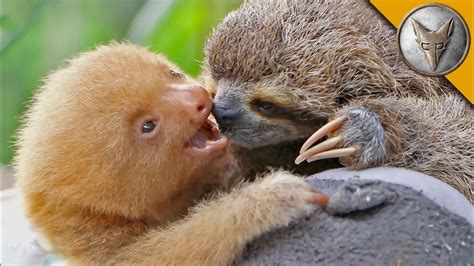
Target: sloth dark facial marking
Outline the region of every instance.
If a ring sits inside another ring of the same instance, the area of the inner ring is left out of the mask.
[[[229,85],[224,82],[224,86],[219,86],[214,101],[213,113],[223,133],[230,138],[233,142],[245,147],[252,148],[264,146],[301,139],[308,136],[314,131],[314,127],[322,123],[322,119],[302,110],[296,106],[292,106],[290,102],[284,102],[278,99],[273,100],[270,96],[262,98],[252,95],[245,94],[242,88]]]

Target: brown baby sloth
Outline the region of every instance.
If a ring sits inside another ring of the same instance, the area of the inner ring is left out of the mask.
[[[474,127],[473,110],[444,79],[422,76],[409,69],[402,61],[398,52],[395,32],[366,1],[294,0],[249,0],[237,10],[231,12],[215,30],[205,46],[204,76],[208,87],[213,87],[215,92],[214,115],[224,133],[243,150],[242,161],[256,164],[247,158],[266,150],[269,161],[286,156],[267,151],[294,145],[294,153],[285,157],[292,162],[300,151],[296,163],[325,158],[339,157],[342,164],[354,169],[360,169],[385,165],[414,169],[436,177],[451,185],[473,201],[474,151]],[[301,139],[306,139],[317,129],[332,119],[337,119],[313,136],[300,150]],[[310,145],[328,134],[333,137],[311,149]]]
[[[234,174],[233,159],[227,148],[229,140],[219,132],[208,119],[212,109],[212,100],[204,89],[161,56],[129,44],[111,44],[83,54],[69,62],[67,66],[49,75],[43,86],[34,97],[18,137],[15,167],[19,185],[25,200],[27,215],[35,229],[46,238],[53,250],[64,256],[73,264],[118,265],[187,265],[191,264],[212,265],[229,265],[249,240],[273,228],[287,225],[291,221],[313,210],[316,203],[325,204],[327,197],[317,193],[300,178],[285,172],[275,172],[253,183],[242,183],[227,193],[221,192],[216,196],[203,201],[204,194],[210,189],[224,188],[238,180],[238,173]]]

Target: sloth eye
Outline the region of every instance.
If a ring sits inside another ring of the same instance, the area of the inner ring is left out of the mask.
[[[256,111],[264,115],[269,116],[273,116],[277,115],[283,111],[281,107],[271,102],[262,100],[255,100],[251,102],[251,107]]]
[[[273,110],[275,107],[276,106],[272,103],[264,101],[258,101],[254,103],[255,106],[261,110],[267,112]]]
[[[146,134],[150,133],[154,131],[156,127],[156,123],[157,122],[149,120],[151,121],[145,121],[147,122],[143,123],[142,128],[142,133]]]
[[[180,73],[173,70],[170,70],[170,74],[173,78],[180,79],[184,78],[184,75]]]

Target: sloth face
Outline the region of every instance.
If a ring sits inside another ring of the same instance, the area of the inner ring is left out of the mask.
[[[59,70],[48,77],[43,89],[32,107],[30,122],[23,132],[24,137],[32,142],[49,143],[47,156],[41,156],[46,165],[56,165],[57,180],[69,180],[67,176],[74,175],[71,180],[75,180],[74,186],[82,186],[89,191],[112,189],[116,185],[115,180],[130,181],[133,185],[127,184],[127,190],[141,190],[143,186],[156,186],[154,193],[159,194],[160,189],[167,190],[178,177],[193,178],[192,174],[224,155],[229,140],[219,132],[209,118],[212,106],[212,99],[206,90],[184,74],[180,74],[180,70],[163,57],[136,46],[124,44],[112,44],[81,55],[73,60],[64,68]],[[98,177],[104,184],[89,181]]]
[[[308,127],[317,128],[344,104],[353,100],[395,93],[407,94],[405,88],[410,87],[413,92],[424,91],[433,84],[422,76],[414,75],[404,64],[396,62],[397,48],[389,37],[383,23],[369,24],[360,22],[359,16],[360,6],[355,9],[352,2],[344,1],[296,1],[247,1],[240,8],[229,14],[213,32],[206,44],[204,62],[205,74],[216,89],[215,108],[214,113],[222,128],[234,142],[247,147],[255,147],[289,141],[305,136]],[[376,47],[384,47],[380,52]]]
[[[289,90],[284,87],[280,87],[263,82],[253,83],[247,83],[236,85],[227,80],[222,80],[217,83],[213,112],[216,119],[222,132],[237,144],[246,148],[253,148],[281,143],[300,139],[308,136],[320,122],[314,116],[304,112],[297,97],[288,94]]]
[[[83,90],[80,97],[82,105],[88,105],[86,109],[72,109],[78,116],[86,114],[90,118],[77,126],[77,131],[81,132],[88,139],[93,139],[93,136],[103,136],[103,139],[96,141],[90,146],[100,151],[105,151],[109,154],[127,153],[132,155],[135,168],[147,169],[166,179],[179,175],[188,175],[201,166],[205,165],[224,152],[228,143],[227,138],[220,133],[209,118],[212,107],[212,99],[205,89],[183,74],[162,56],[138,50],[128,49],[125,55],[115,54],[115,60],[109,59],[108,66],[111,70],[101,75],[94,83],[94,89]],[[119,76],[120,71],[130,75],[123,78]],[[179,166],[170,169],[169,165],[175,164]],[[127,62],[125,66],[118,63],[122,61]]]
[[[42,88],[36,95],[25,118],[25,125],[19,134],[18,151],[16,158],[18,176],[33,190],[44,191],[45,186],[55,200],[71,202],[76,206],[85,206],[87,210],[96,210],[133,218],[177,216],[184,214],[194,198],[202,195],[209,185],[229,183],[229,175],[224,181],[217,174],[233,160],[227,151],[228,139],[220,133],[211,120],[212,100],[208,92],[195,81],[184,74],[164,57],[134,45],[113,43],[82,54],[72,60],[65,66],[47,77]],[[161,213],[161,206],[168,206],[170,198],[174,203],[172,212]]]

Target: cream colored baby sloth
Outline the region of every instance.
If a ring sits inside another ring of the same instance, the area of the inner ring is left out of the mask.
[[[15,166],[19,185],[24,196],[28,216],[35,229],[46,237],[56,252],[64,256],[72,263],[99,265],[109,264],[222,265],[231,263],[248,241],[271,229],[283,226],[314,209],[316,204],[324,204],[328,198],[311,189],[302,179],[285,172],[275,172],[253,183],[241,183],[226,194],[223,189],[239,181],[239,173],[234,173],[233,158],[227,149],[228,141],[208,119],[213,103],[205,90],[162,56],[129,44],[111,44],[83,54],[71,60],[67,66],[49,75],[31,103],[18,136]],[[222,191],[209,199],[203,200],[206,192]]]

